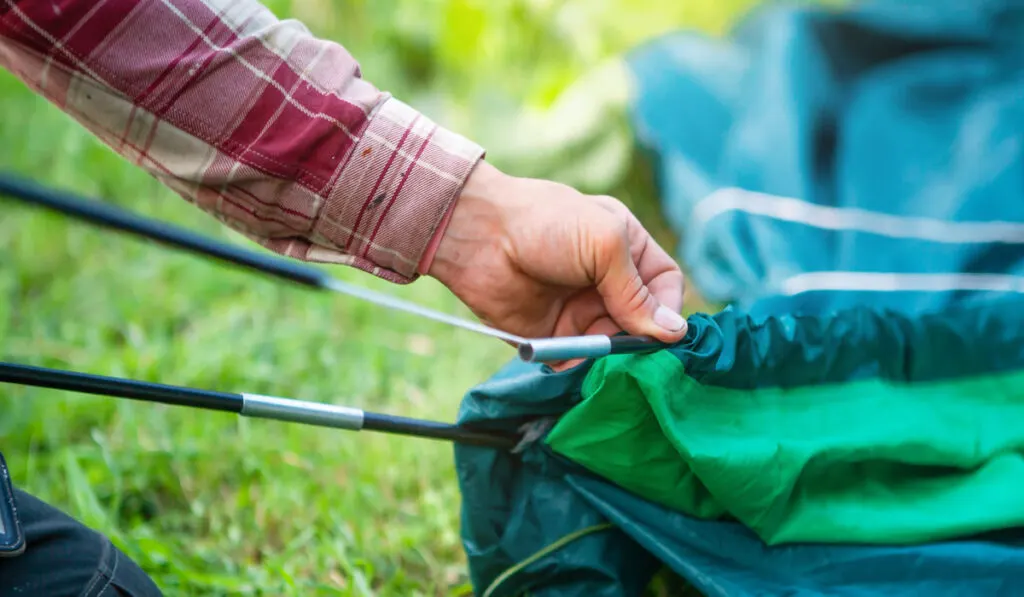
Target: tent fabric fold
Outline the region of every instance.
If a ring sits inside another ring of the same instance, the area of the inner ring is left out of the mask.
[[[582,402],[564,415],[546,439],[555,452],[621,487],[671,509],[704,519],[739,519],[768,544],[800,542],[903,544],[945,539],[1024,525],[1024,502],[1012,491],[1024,474],[1024,374],[1022,341],[1004,332],[1022,317],[1016,301],[984,309],[980,317],[972,310],[913,320],[894,314],[886,318],[865,318],[860,309],[819,317],[775,317],[755,325],[729,311],[716,316],[719,326],[694,324],[690,342],[649,355],[613,356],[597,362],[582,384]]]
[[[558,374],[541,365],[513,362],[467,393],[460,408],[459,423],[511,430],[547,422],[551,430],[514,454],[459,444],[454,454],[462,498],[462,538],[476,595],[549,597],[641,595],[655,571],[667,566],[703,595],[845,595],[1012,595],[1024,593],[1024,506],[1018,496],[1024,467],[1024,41],[1024,0],[884,0],[833,8],[772,4],[759,8],[723,41],[680,31],[649,42],[626,57],[635,85],[631,116],[638,142],[655,166],[665,217],[682,239],[678,256],[704,297],[730,306],[715,314],[692,314],[686,339],[654,354],[607,357]]]

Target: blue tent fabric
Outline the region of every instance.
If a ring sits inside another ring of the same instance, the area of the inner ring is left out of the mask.
[[[1024,172],[1021,141],[1024,127],[1024,3],[1018,1],[890,1],[859,4],[855,10],[763,9],[740,27],[729,45],[684,33],[670,35],[635,51],[629,62],[637,83],[634,117],[638,140],[655,158],[667,218],[684,239],[681,255],[696,285],[707,298],[759,313],[818,311],[863,303],[911,312],[972,300],[983,300],[998,292],[981,290],[876,292],[810,290],[795,296],[785,294],[787,283],[804,273],[845,272],[1024,275],[1024,207],[1020,185]]]
[[[637,91],[632,114],[639,143],[655,162],[665,215],[683,240],[678,252],[693,281],[708,298],[731,305],[720,314],[691,316],[690,343],[698,332],[719,334],[693,366],[710,366],[718,384],[744,383],[729,362],[747,329],[769,320],[775,328],[775,347],[800,337],[801,316],[822,326],[859,310],[925,323],[953,312],[978,314],[974,338],[1024,336],[1024,31],[1024,0],[957,2],[950,0],[892,0],[857,4],[845,9],[771,6],[756,11],[724,42],[681,31],[650,42],[627,57]],[[462,538],[477,596],[638,596],[657,568],[667,565],[704,595],[1007,595],[1024,593],[1024,531],[1016,530],[926,545],[765,545],[748,529],[734,522],[697,520],[638,498],[552,452],[541,440],[513,454],[461,445],[454,448],[462,502]],[[581,386],[593,363],[558,374],[543,366],[514,362],[465,395],[458,422],[484,427],[539,430],[580,401]],[[744,380],[757,378],[757,368],[786,366],[754,360],[741,372]],[[1018,368],[1022,360],[1011,354],[993,368]],[[830,349],[809,337],[806,354]],[[840,335],[826,341],[859,346]],[[873,375],[872,370],[852,368],[850,375]],[[865,347],[865,360],[879,358]]]

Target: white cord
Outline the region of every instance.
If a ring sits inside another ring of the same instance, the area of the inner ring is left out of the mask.
[[[432,310],[410,302],[350,284],[334,278],[327,278],[324,282],[324,287],[330,290],[359,298],[390,308],[400,310],[454,326],[511,342],[516,345],[527,343],[527,339],[478,323],[470,321],[451,315]]]

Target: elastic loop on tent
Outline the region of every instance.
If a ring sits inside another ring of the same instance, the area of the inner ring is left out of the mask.
[[[564,536],[511,567],[496,578],[484,592],[482,597],[491,597],[501,584],[532,563],[582,537],[601,531],[616,528],[613,523],[604,523],[584,528]]]

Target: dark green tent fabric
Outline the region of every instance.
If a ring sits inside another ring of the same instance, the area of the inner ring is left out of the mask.
[[[779,594],[798,586],[808,595],[914,595],[926,585],[934,595],[1001,594],[995,589],[1024,591],[1024,533],[1004,535],[1000,524],[962,529],[959,541],[860,548],[832,538],[770,548],[746,523],[703,521],[608,480],[618,457],[650,488],[668,488],[681,471],[679,453],[653,441],[642,449],[615,448],[619,455],[596,461],[596,471],[587,469],[586,449],[597,444],[605,456],[612,446],[587,440],[609,428],[609,444],[630,440],[615,427],[631,422],[622,416],[609,416],[596,423],[604,429],[580,431],[581,453],[559,454],[559,434],[575,428],[574,418],[588,419],[587,384],[615,378],[643,377],[643,368],[620,367],[634,360],[676,369],[695,383],[729,392],[786,388],[823,388],[822,402],[831,399],[830,376],[872,383],[882,380],[910,389],[1021,376],[1024,344],[1020,337],[1022,301],[1011,297],[930,317],[883,316],[866,308],[819,316],[780,316],[757,320],[731,309],[712,315],[691,315],[688,337],[675,348],[649,356],[611,357],[557,374],[542,366],[514,363],[467,395],[459,417],[466,423],[508,429],[555,429],[515,456],[463,445],[456,448],[460,486],[463,492],[463,539],[479,595],[633,595],[637,595],[660,563],[668,564],[708,595]],[[864,516],[915,514],[917,501],[890,500],[889,491],[942,489],[954,481],[972,482],[983,467],[905,463],[860,457],[847,461],[869,485],[841,469],[829,491],[877,492],[878,504],[867,500],[852,504]],[[987,494],[997,505],[982,503],[979,495],[949,496],[946,505],[917,512],[922,529],[942,528],[950,522],[1019,511],[1016,478],[1004,478]],[[1020,409],[1024,384],[1012,384],[965,395],[980,402]],[[962,433],[974,435],[980,452],[999,442],[971,416],[944,426],[951,436]],[[899,418],[882,403],[874,421],[900,437],[918,422]],[[821,514],[816,524],[834,527],[845,519],[844,536],[863,532],[856,515]],[[1017,414],[995,429],[1019,437],[1024,420]],[[709,492],[669,492],[674,498],[709,499]],[[1019,443],[1005,454],[1016,465],[1024,448]],[[624,391],[616,408],[638,396]],[[858,321],[861,334],[850,334],[849,323]],[[890,440],[893,434],[882,433],[876,447]],[[862,432],[879,425],[851,426]],[[830,470],[815,471],[828,481]],[[805,436],[814,430],[796,429]]]
[[[462,531],[464,548],[469,559],[476,596],[520,595],[529,590],[533,595],[607,597],[639,594],[660,565],[656,557],[609,523],[607,516],[592,506],[569,486],[563,472],[578,468],[554,455],[537,442],[522,453],[514,455],[466,445],[455,446],[458,479],[462,496]],[[542,430],[547,416],[561,414],[576,398],[588,365],[556,374],[547,367],[513,362],[486,383],[473,389],[462,403],[459,422],[486,428],[515,429],[525,421]]]
[[[740,520],[769,545],[785,542],[897,544],[939,540],[1024,525],[1024,503],[1013,489],[1024,477],[1024,343],[1018,334],[1007,333],[1006,323],[1019,325],[1021,300],[912,319],[896,314],[884,317],[858,309],[827,315],[828,328],[819,317],[773,318],[759,324],[729,311],[709,320],[697,319],[693,334],[679,347],[647,355],[615,356],[598,361],[582,384],[582,402],[562,417],[545,441],[554,451],[627,490],[676,511],[703,518]],[[852,379],[849,370],[882,363],[890,369],[862,379]],[[708,379],[708,358],[728,376],[729,388]],[[783,330],[788,326],[803,333],[791,338]]]
[[[516,362],[468,393],[459,412],[463,424],[529,431],[530,441],[514,454],[464,446],[454,448],[462,503],[463,542],[478,596],[638,595],[656,568],[667,565],[705,595],[1024,595],[1024,536],[1015,499],[1024,419],[1019,410],[1024,341],[1024,0],[889,0],[858,3],[845,10],[777,6],[757,12],[724,43],[681,32],[653,41],[628,57],[638,90],[632,108],[637,138],[656,164],[666,217],[683,239],[679,255],[702,294],[732,307],[719,313],[693,315],[687,340],[654,356],[608,358],[562,373]]]

